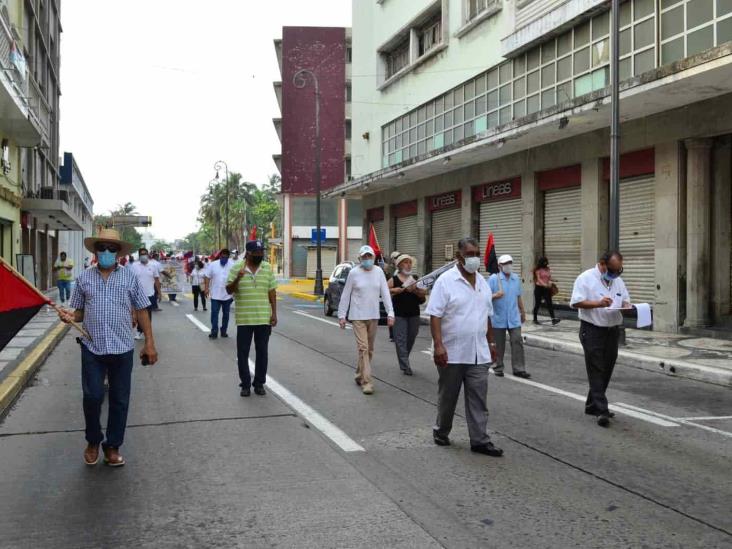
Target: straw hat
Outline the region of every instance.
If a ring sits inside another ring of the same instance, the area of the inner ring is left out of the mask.
[[[396,258],[395,265],[398,267],[401,262],[407,260],[411,260],[413,267],[416,266],[416,258],[413,257],[407,254],[402,254]]]
[[[95,254],[95,245],[99,242],[105,242],[117,244],[120,248],[118,255],[123,256],[128,254],[131,250],[131,244],[121,240],[121,235],[116,229],[102,228],[95,237],[88,237],[84,239],[84,245],[87,250]]]

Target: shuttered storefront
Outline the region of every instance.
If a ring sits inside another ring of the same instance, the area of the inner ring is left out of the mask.
[[[308,257],[307,247],[310,243],[310,240],[300,239],[292,239],[292,255],[291,276],[297,278],[302,278],[306,276],[307,266],[307,255]]]
[[[504,254],[510,254],[514,261],[514,272],[521,277],[522,228],[521,205],[521,181],[519,177],[509,180],[482,185],[473,189],[473,195],[474,201],[480,203],[479,235],[481,255],[485,252],[489,233],[493,233],[497,257]],[[484,257],[481,263],[481,271],[484,271]]]
[[[384,206],[370,209],[366,213],[367,224],[366,231],[363,236],[364,244],[368,244],[370,233],[370,225],[373,225],[379,245],[384,252],[387,247],[388,249],[387,235],[385,234],[384,211]],[[355,260],[352,257],[351,260]]]
[[[578,186],[546,191],[544,195],[544,254],[548,259],[553,278],[557,284],[559,292],[555,299],[558,303],[569,303],[574,282],[581,271],[581,188]]]
[[[404,254],[408,254],[414,257],[418,257],[418,248],[417,215],[396,218],[395,223],[396,236],[395,243],[395,249]]]
[[[330,276],[336,266],[337,258],[337,247],[333,246],[325,247],[321,244],[321,265],[323,277],[324,280]],[[315,279],[317,260],[317,249],[310,245],[307,250],[307,272],[306,277],[310,279]]]
[[[431,212],[431,266],[430,270],[436,269],[451,261],[457,248],[457,243],[464,235],[462,233],[461,206],[462,194],[459,190],[428,198],[428,207]]]
[[[347,257],[342,260],[345,261],[350,261],[355,262],[357,261],[358,253],[360,248],[363,244],[361,240],[353,239],[348,239],[348,253]]]
[[[653,179],[620,181],[620,232],[619,246],[624,258],[624,272],[622,277],[629,291],[632,301],[653,303],[655,299],[655,200]]]
[[[374,229],[376,234],[379,245],[382,250],[382,252],[386,251],[387,244],[388,244],[386,235],[385,230],[385,224],[383,220],[373,222]],[[365,244],[368,244],[369,233],[367,232],[365,236]]]

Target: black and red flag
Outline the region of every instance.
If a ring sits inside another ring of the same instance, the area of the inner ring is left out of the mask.
[[[495,248],[494,236],[492,232],[489,234],[484,257],[484,263],[486,270],[489,274],[494,274],[499,272],[497,257],[496,253]]]
[[[0,352],[15,336],[37,313],[44,305],[51,303],[49,299],[38,292],[22,275],[0,258]]]

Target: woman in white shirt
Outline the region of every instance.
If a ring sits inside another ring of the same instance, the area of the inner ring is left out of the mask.
[[[206,298],[202,291],[203,282],[205,269],[203,264],[200,260],[196,260],[195,265],[190,275],[190,279],[194,300],[194,310],[197,311],[198,307],[199,295],[201,300],[203,310],[206,311]]]

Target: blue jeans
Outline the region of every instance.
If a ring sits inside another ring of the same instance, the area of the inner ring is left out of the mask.
[[[220,310],[223,310],[223,313],[221,327],[221,335],[226,334],[228,326],[230,309],[233,299],[225,300],[221,300],[211,299],[211,335],[218,335],[219,328],[218,319]]]
[[[59,299],[61,303],[63,303],[70,298],[71,284],[71,280],[58,280],[57,285],[59,292]]]
[[[133,351],[115,355],[95,355],[82,345],[82,376],[83,406],[86,428],[86,439],[89,444],[98,445],[104,440],[100,422],[101,409],[105,398],[104,380],[106,375],[109,381],[109,404],[106,437],[103,448],[119,448],[123,443],[127,420],[131,385],[131,375],[133,364]]]
[[[252,339],[254,339],[256,356],[255,361],[255,374],[253,385],[261,387],[266,383],[266,377],[268,365],[268,343],[271,332],[271,325],[239,325],[237,328],[237,359],[240,381],[240,387],[245,388],[249,388],[252,384],[248,361]]]

